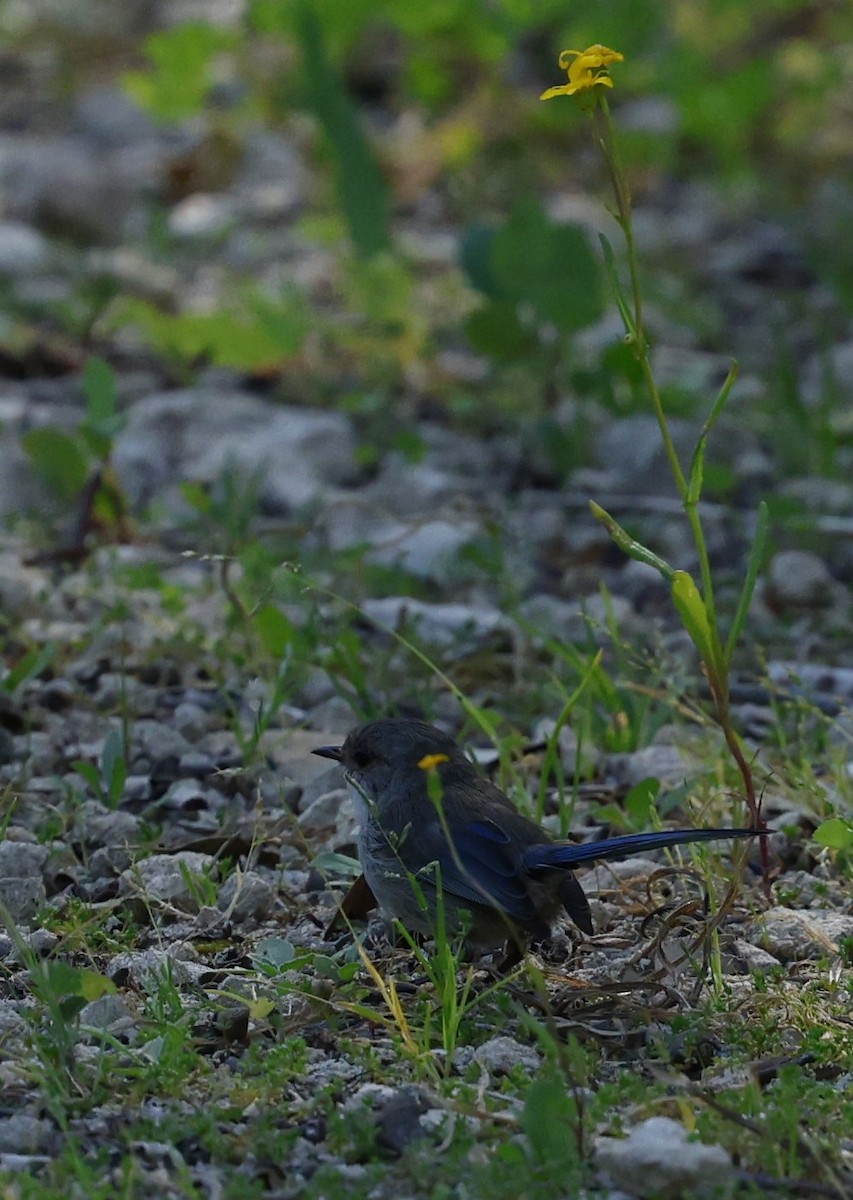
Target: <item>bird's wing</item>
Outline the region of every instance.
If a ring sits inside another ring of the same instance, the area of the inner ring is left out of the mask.
[[[508,918],[522,927],[529,927],[541,923],[528,891],[511,836],[495,822],[487,818],[479,818],[455,831],[451,847],[443,831],[432,839],[435,851],[432,859],[439,864],[442,889],[453,896],[476,905],[495,907],[505,912]]]

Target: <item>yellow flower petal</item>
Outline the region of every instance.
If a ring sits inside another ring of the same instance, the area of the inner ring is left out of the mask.
[[[425,755],[417,764],[419,768],[425,771],[429,771],[444,762],[448,762],[449,758],[446,754],[439,753]]]
[[[610,63],[624,61],[624,55],[601,44],[595,44],[582,51],[569,49],[562,51],[559,57],[559,66],[567,72],[568,84],[550,88],[541,94],[540,99],[544,100],[563,95],[573,95],[580,91],[587,90],[599,85],[610,87],[614,86],[607,69]]]

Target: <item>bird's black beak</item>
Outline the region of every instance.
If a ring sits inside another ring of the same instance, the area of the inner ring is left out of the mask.
[[[315,755],[329,759],[338,762],[342,762],[342,747],[330,745],[315,748],[310,752]]]

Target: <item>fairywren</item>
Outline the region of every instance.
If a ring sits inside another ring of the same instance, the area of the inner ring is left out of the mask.
[[[418,719],[381,719],[354,728],[341,746],[320,746],[312,752],[342,764],[359,823],[358,854],[367,885],[386,916],[399,919],[411,931],[434,934],[437,897],[441,890],[447,931],[466,930],[466,947],[474,953],[489,951],[507,942],[521,952],[529,940],[547,936],[561,907],[585,934],[594,932],[589,903],[571,869],[578,865],[691,842],[754,836],[756,829],[671,830],[627,835],[584,844],[555,841],[539,824],[521,814],[497,786],[485,779],[452,738]]]

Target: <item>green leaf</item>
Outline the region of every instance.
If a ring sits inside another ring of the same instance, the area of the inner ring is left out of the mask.
[[[201,516],[210,516],[214,506],[214,501],[208,489],[197,482],[188,481],[180,484],[180,492],[186,502]]]
[[[101,777],[104,793],[112,805],[117,806],[121,798],[127,775],[127,765],[125,755],[124,741],[118,730],[113,729],[107,734],[101,756]]]
[[[215,55],[229,45],[232,39],[228,32],[207,22],[198,21],[181,24],[151,35],[145,42],[145,52],[151,65],[147,71],[126,72],[122,81],[127,93],[158,121],[175,121],[201,113],[213,84],[212,66]]]
[[[293,962],[296,957],[296,949],[290,941],[280,937],[269,937],[261,939],[256,945],[252,955],[265,963],[277,967],[283,967]]]
[[[89,464],[76,439],[52,426],[27,431],[21,438],[23,447],[36,471],[63,500],[70,501],[77,497],[85,484],[89,473]]]
[[[530,303],[541,320],[548,321],[565,333],[574,332],[596,321],[603,312],[599,264],[591,249],[585,232],[578,226],[552,224],[536,201],[524,200],[516,205],[507,222],[495,235],[491,257],[496,284],[503,294],[516,301]]]
[[[704,461],[708,437],[722,410],[737,379],[739,370],[738,365],[735,361],[731,366],[723,385],[715,400],[710,413],[703,425],[693,455],[688,482],[686,504],[695,506],[698,502],[701,494],[704,475]]]
[[[813,834],[813,840],[825,847],[838,851],[845,851],[853,848],[853,826],[840,818],[830,818],[821,823]]]
[[[55,997],[79,997],[86,1003],[97,999],[106,994],[114,994],[117,988],[112,981],[99,973],[89,969],[76,967],[66,962],[57,960],[44,963],[44,982]]]
[[[279,659],[283,657],[294,636],[294,628],[292,622],[274,605],[268,604],[257,610],[252,619],[266,651],[272,658]]]
[[[492,300],[470,314],[465,323],[465,332],[474,350],[502,362],[516,361],[530,354],[536,347],[536,338],[521,324],[516,311],[516,306]]]
[[[93,452],[100,457],[106,457],[110,450],[113,438],[122,430],[126,422],[124,414],[116,411],[117,390],[114,371],[103,359],[93,357],[88,360],[83,373],[83,387],[86,397],[86,415],[80,429]]]
[[[358,122],[355,108],[327,54],[323,29],[312,6],[306,3],[300,9],[299,32],[303,53],[309,103],[323,126],[335,161],[338,193],[354,246],[359,254],[368,257],[390,247],[388,187]]]
[[[473,287],[491,299],[504,299],[496,279],[492,259],[493,250],[497,231],[494,227],[481,224],[473,224],[466,229],[461,240],[459,255],[459,264]]]
[[[358,860],[335,851],[320,851],[311,861],[311,865],[323,878],[336,879],[356,879],[361,873],[361,866]]]
[[[144,301],[130,300],[123,305],[122,319],[139,327],[151,345],[162,354],[174,360],[191,362],[204,358],[217,365],[243,370],[252,370],[277,365],[299,351],[307,329],[304,305],[296,296],[288,294],[277,300],[249,294],[240,298],[244,311],[222,309],[208,313],[166,314]]]
[[[623,292],[619,278],[613,249],[611,244],[605,235],[600,233],[599,240],[602,248],[606,275],[615,301],[627,333],[630,338],[636,338],[636,327],[633,315]]]
[[[737,608],[725,646],[725,662],[728,667],[747,617],[757,580],[763,561],[767,542],[769,525],[769,509],[766,501],[761,501],[758,508],[756,529],[748,560],[746,573]]]
[[[650,776],[633,786],[625,797],[623,802],[625,810],[631,819],[632,825],[637,828],[645,828],[652,823],[652,819],[656,812],[656,802],[661,786],[660,780]]]
[[[576,1105],[568,1091],[565,1079],[552,1067],[547,1066],[529,1089],[521,1119],[522,1128],[529,1142],[533,1158],[539,1165],[554,1168],[576,1158],[573,1126],[578,1119]]]
[[[41,647],[35,647],[30,650],[5,674],[0,682],[3,691],[11,695],[23,684],[38,677],[54,658],[57,650],[57,643],[49,642]]]
[[[99,770],[95,765],[84,760],[75,760],[70,764],[73,770],[85,780],[92,788],[97,795],[101,794],[102,779]]]

